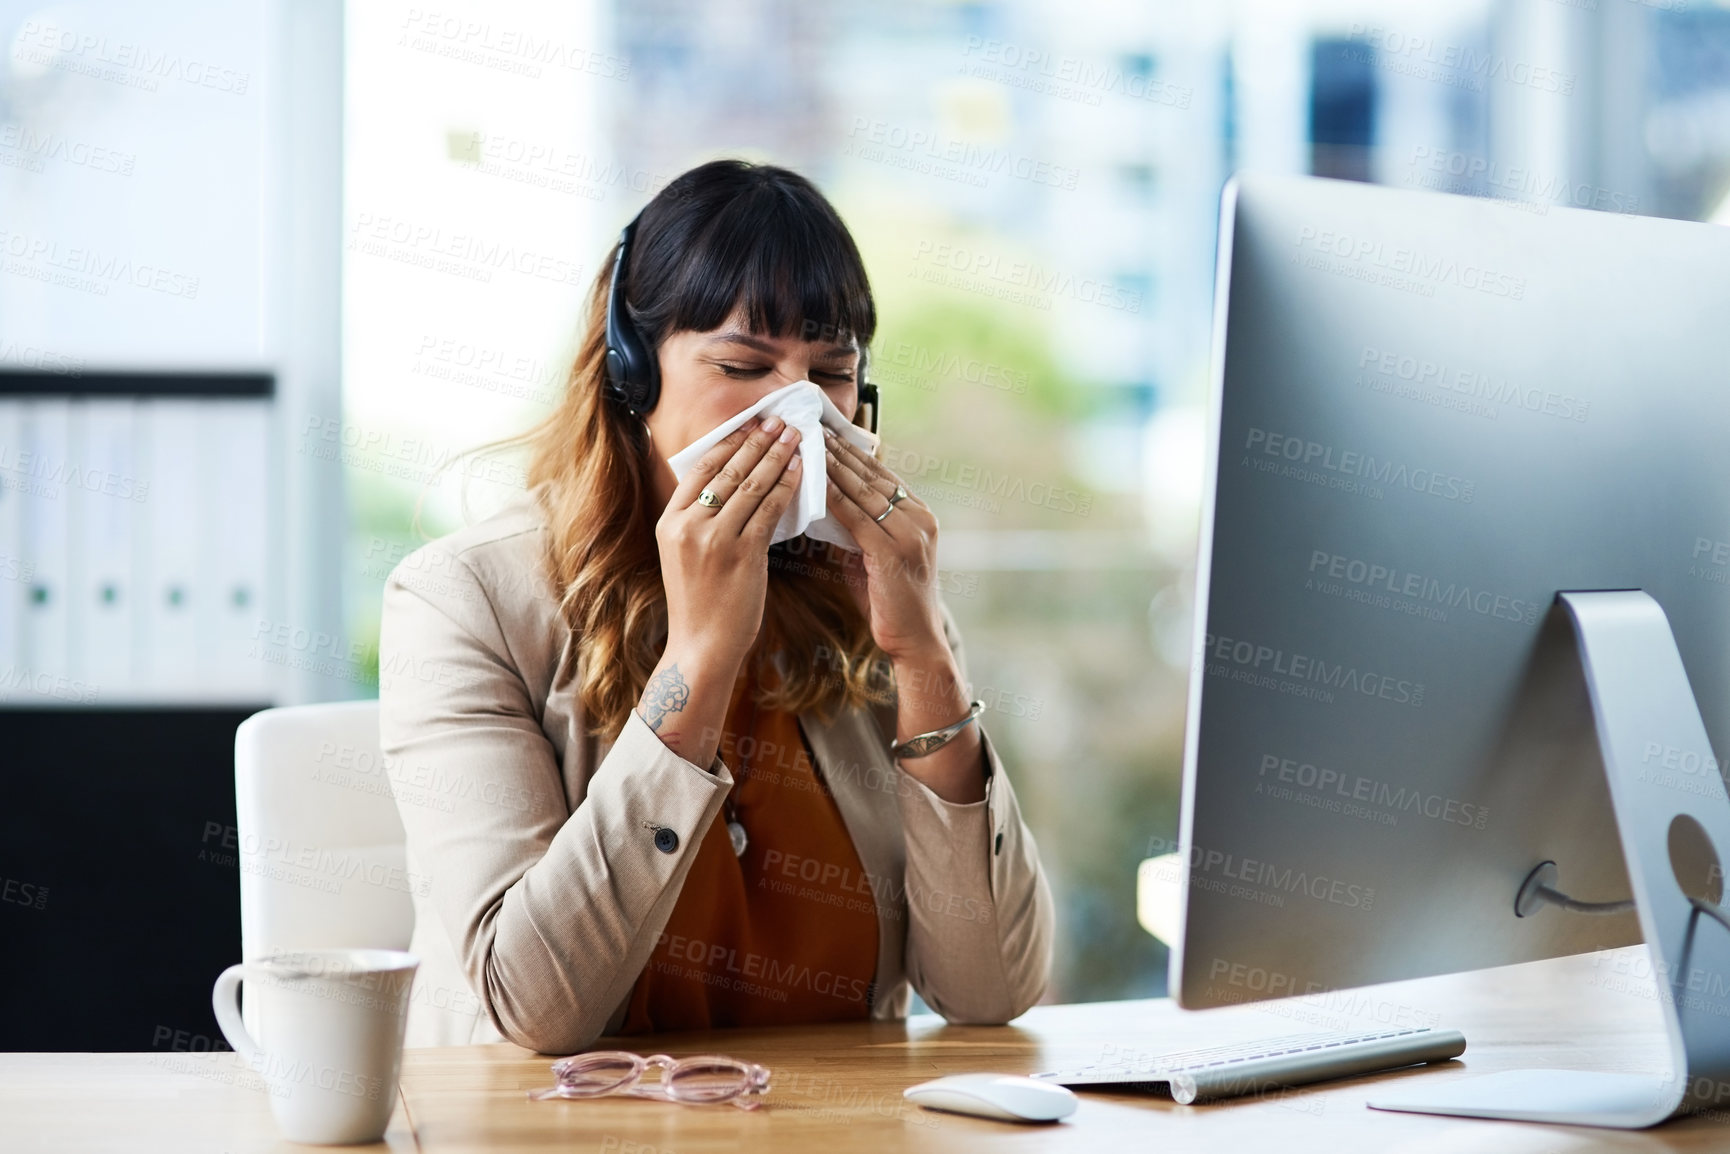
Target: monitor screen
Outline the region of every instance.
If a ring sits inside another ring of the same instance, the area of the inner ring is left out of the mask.
[[[1215,310],[1213,440],[1203,518],[1180,839],[1187,864],[1182,939],[1173,949],[1171,989],[1183,1006],[1217,1005],[1529,960],[1640,941],[1635,917],[1514,916],[1515,893],[1540,861],[1556,861],[1562,888],[1581,899],[1626,899],[1630,890],[1571,632],[1554,599],[1564,590],[1645,589],[1666,611],[1714,749],[1730,749],[1730,229],[1298,177],[1239,175],[1224,194]],[[1647,747],[1639,771],[1687,796],[1724,788],[1709,752]]]

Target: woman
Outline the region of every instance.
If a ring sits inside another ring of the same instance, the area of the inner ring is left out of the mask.
[[[812,184],[786,169],[717,160],[675,179],[644,210],[593,284],[585,337],[559,408],[524,438],[532,448],[527,491],[495,516],[421,547],[385,585],[381,645],[381,738],[405,829],[417,913],[412,948],[422,960],[409,1024],[410,1045],[510,1040],[543,1052],[574,1052],[606,1033],[904,1016],[911,987],[951,1022],[1005,1023],[1039,999],[1049,971],[1053,917],[1049,890],[1002,765],[969,704],[959,636],[934,584],[937,519],[886,467],[839,438],[828,441],[827,507],[862,548],[858,554],[797,537],[770,547],[774,527],[800,481],[797,431],[753,420],[718,444],[679,482],[665,459],[774,390],[808,379],[851,415],[876,317],[862,261],[840,218]],[[624,312],[609,343],[606,321],[615,262]],[[931,734],[921,746],[891,754],[891,743]],[[631,334],[652,365],[629,364]]]

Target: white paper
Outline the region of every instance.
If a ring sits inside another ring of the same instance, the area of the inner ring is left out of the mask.
[[[802,465],[799,492],[783,513],[774,531],[771,544],[802,534],[856,552],[860,548],[842,524],[826,513],[826,451],[821,429],[826,426],[875,458],[879,436],[849,421],[818,386],[803,379],[767,395],[667,459],[677,479],[682,480],[710,448],[753,417],[775,415],[799,430]]]

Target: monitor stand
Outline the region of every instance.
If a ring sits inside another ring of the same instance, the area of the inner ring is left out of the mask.
[[[1670,1070],[1647,1075],[1547,1069],[1514,1070],[1441,1082],[1432,1088],[1395,1086],[1367,1102],[1374,1109],[1470,1117],[1635,1129],[1654,1125],[1679,1113],[1730,1105],[1730,929],[1720,922],[1724,873],[1716,846],[1730,848],[1730,801],[1718,772],[1696,774],[1708,791],[1687,793],[1652,772],[1668,757],[1690,756],[1715,769],[1708,737],[1666,616],[1655,600],[1638,590],[1558,594],[1574,626],[1639,923],[1649,952],[1671,1055]]]

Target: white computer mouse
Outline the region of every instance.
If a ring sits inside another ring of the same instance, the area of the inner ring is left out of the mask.
[[[1077,1108],[1077,1097],[1067,1088],[1026,1077],[989,1073],[949,1075],[904,1090],[904,1098],[924,1107],[1001,1120],[1028,1122],[1047,1122],[1065,1118]]]

